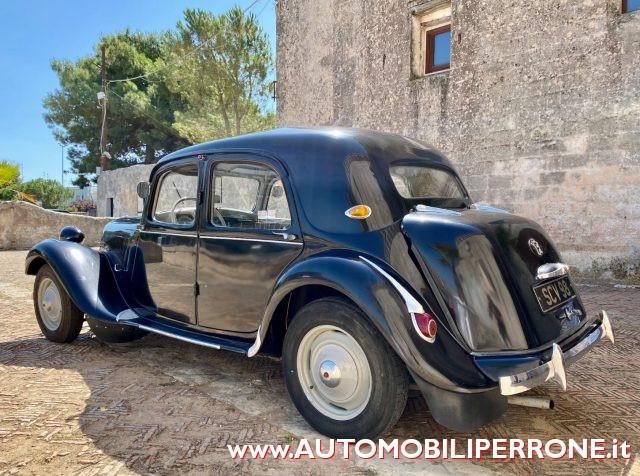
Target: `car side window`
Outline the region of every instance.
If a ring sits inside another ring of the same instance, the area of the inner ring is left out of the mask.
[[[197,200],[198,176],[197,168],[195,164],[188,164],[173,169],[161,176],[154,203],[152,216],[155,221],[168,224],[187,225],[192,225],[195,223]]]
[[[284,230],[289,228],[291,224],[291,217],[286,195],[282,182],[278,173],[270,167],[261,164],[237,162],[216,164],[213,171],[210,215],[209,220],[213,225],[227,227],[251,229],[276,230]]]

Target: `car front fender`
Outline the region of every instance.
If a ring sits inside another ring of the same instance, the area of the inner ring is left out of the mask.
[[[26,258],[25,269],[26,274],[35,275],[42,265],[49,264],[56,274],[73,302],[80,310],[94,318],[115,323],[118,313],[128,308],[120,293],[106,256],[97,251],[77,243],[52,239],[48,239],[36,244],[28,253]]]
[[[434,343],[429,343],[421,339],[414,330],[406,300],[392,281],[399,285],[425,308],[429,309],[425,301],[391,268],[376,258],[360,253],[344,250],[328,250],[302,259],[293,264],[281,275],[276,284],[259,329],[256,342],[249,352],[250,356],[256,354],[265,338],[278,305],[298,288],[310,285],[319,285],[329,287],[344,295],[359,307],[411,371],[430,383],[443,389],[461,392],[483,391],[495,384],[480,372],[470,355],[463,350],[442,324]]]

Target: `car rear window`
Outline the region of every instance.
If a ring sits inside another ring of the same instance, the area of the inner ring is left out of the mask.
[[[451,173],[445,170],[434,167],[413,165],[409,166],[401,165],[403,166],[391,166],[390,169],[391,178],[399,194],[406,199],[465,199],[465,194],[457,178]]]

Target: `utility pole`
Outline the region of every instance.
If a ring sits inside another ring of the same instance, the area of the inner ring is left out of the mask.
[[[61,183],[64,188],[64,152],[65,146],[61,144]]]
[[[108,170],[108,156],[105,151],[107,132],[106,120],[107,110],[107,89],[106,66],[106,47],[103,43],[101,46],[101,82],[102,86],[101,88],[102,104],[101,102],[102,110],[102,120],[100,138],[100,166],[102,170]]]

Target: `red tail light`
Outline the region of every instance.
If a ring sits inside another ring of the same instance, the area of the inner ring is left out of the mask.
[[[435,340],[437,329],[437,324],[434,318],[430,313],[425,312],[423,313],[414,313],[411,315],[414,328],[421,338],[425,340],[430,343],[433,343]]]

